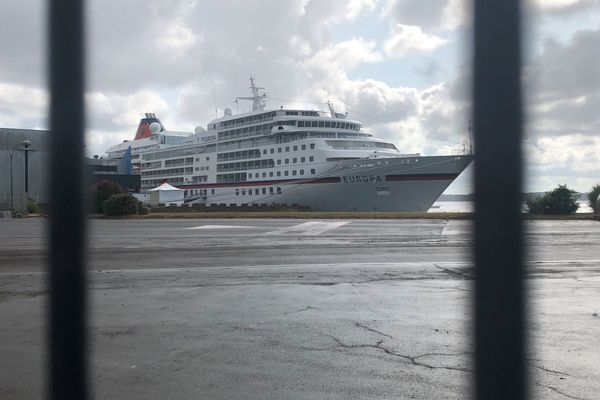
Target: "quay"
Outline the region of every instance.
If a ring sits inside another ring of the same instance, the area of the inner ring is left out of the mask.
[[[471,221],[448,219],[381,220],[363,219],[161,219],[93,220],[89,221],[88,260],[92,398],[144,398],[279,399],[283,398],[372,399],[410,398],[429,399],[463,399],[468,397],[472,370],[471,323]],[[600,344],[597,339],[600,326],[600,225],[597,220],[570,221],[527,221],[526,225],[529,334],[533,351],[528,361],[534,396],[541,399],[593,399],[600,390]],[[44,394],[46,277],[46,220],[42,218],[0,220],[0,397],[7,400],[41,398]]]

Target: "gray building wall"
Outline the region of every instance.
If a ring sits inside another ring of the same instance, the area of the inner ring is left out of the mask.
[[[48,204],[48,135],[49,131],[21,129],[0,128],[0,209],[10,209],[10,158],[9,154],[16,144],[28,139],[31,143],[28,164],[29,188],[28,197],[41,204]],[[24,211],[26,206],[25,185],[25,159],[23,147],[19,147],[14,153],[12,165],[13,175],[13,202],[15,210]],[[68,177],[65,177],[65,184],[68,184]]]

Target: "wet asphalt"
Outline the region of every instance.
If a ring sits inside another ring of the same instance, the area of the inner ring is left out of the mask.
[[[472,241],[470,221],[424,220],[96,220],[89,222],[90,375],[93,398],[194,399],[462,399],[469,396],[472,375],[471,314],[472,277],[470,248]],[[527,223],[528,264],[527,268],[530,386],[537,399],[597,399],[600,386],[600,221],[536,221]],[[0,221],[0,399],[35,399],[45,396],[45,371],[46,239],[44,218]]]

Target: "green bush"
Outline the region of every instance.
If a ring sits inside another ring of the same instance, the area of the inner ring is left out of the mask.
[[[121,194],[126,192],[119,184],[109,180],[103,180],[98,182],[91,187],[91,194],[93,209],[92,211],[99,214],[104,212],[103,207],[105,201],[112,196],[116,194]]]
[[[147,215],[149,212],[149,208],[143,205],[142,202],[138,202],[138,213],[141,215]]]
[[[27,202],[27,212],[30,214],[39,214],[39,209],[38,205],[34,200],[28,199]]]
[[[136,199],[128,194],[124,193],[122,194],[116,194],[109,197],[103,204],[103,211],[105,215],[110,216],[116,216],[138,214],[141,203]]]
[[[576,212],[579,207],[577,202],[579,195],[575,190],[568,189],[566,185],[559,185],[558,187],[542,196],[539,196],[533,199],[529,199],[526,203],[530,214],[570,214]]]
[[[588,196],[589,202],[591,208],[596,211],[600,211],[600,210],[596,210],[596,203],[597,199],[600,194],[600,184],[593,186]]]

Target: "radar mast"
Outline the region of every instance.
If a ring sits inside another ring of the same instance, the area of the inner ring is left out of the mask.
[[[236,97],[236,101],[239,100],[252,100],[253,102],[252,111],[263,111],[266,105],[266,101],[267,97],[266,93],[258,94],[260,89],[264,90],[264,87],[258,87],[255,85],[254,76],[250,74],[250,82],[251,84],[250,88],[252,92],[252,96],[248,97]]]
[[[328,100],[326,103],[328,105],[331,117],[334,118],[336,118],[337,114],[335,110],[332,102]]]

